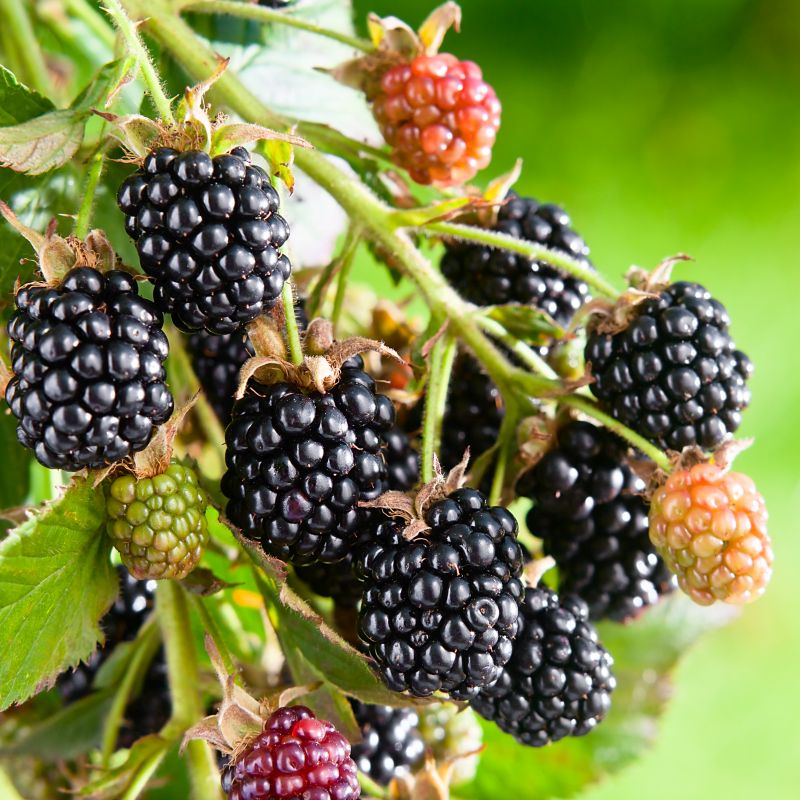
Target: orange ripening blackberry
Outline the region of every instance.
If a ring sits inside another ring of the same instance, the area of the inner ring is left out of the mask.
[[[673,473],[653,497],[650,514],[650,538],[667,565],[677,576],[680,588],[700,605],[709,605],[718,600],[740,604],[751,602],[762,595],[771,577],[773,556],[770,539],[767,533],[767,512],[764,500],[749,477],[741,473],[727,472],[714,464],[699,464]]]

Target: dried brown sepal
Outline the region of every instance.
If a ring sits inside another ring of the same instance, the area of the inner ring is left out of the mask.
[[[523,571],[523,576],[528,586],[534,588],[538,586],[543,576],[550,570],[556,566],[556,561],[550,556],[546,556],[529,562],[525,567]]]
[[[285,317],[282,304],[278,303],[273,309],[273,317],[262,316],[258,317],[246,325],[247,335],[257,357],[276,358],[286,361],[288,357],[285,340],[282,331],[285,324]]]
[[[462,754],[438,763],[428,754],[424,767],[414,775],[404,775],[393,779],[389,786],[389,799],[394,800],[450,800],[450,789],[456,764],[462,760],[472,758],[481,753],[484,748],[481,748]]]
[[[13,376],[13,373],[10,367],[3,358],[0,358],[0,395],[5,396],[5,394],[8,384]]]
[[[321,317],[317,317],[308,324],[304,340],[306,352],[311,355],[323,355],[328,352],[335,342],[334,327],[331,321]]]
[[[420,352],[423,358],[427,359],[434,347],[446,332],[448,330],[450,322],[449,318],[447,318],[430,338],[423,343]]]
[[[630,269],[625,275],[630,285],[615,302],[599,298],[592,301],[585,307],[584,314],[590,317],[587,327],[590,333],[607,334],[615,334],[627,328],[637,314],[637,307],[645,301],[656,297],[669,285],[672,271],[676,263],[691,260],[689,256],[678,254],[663,261],[650,272],[636,267]]]

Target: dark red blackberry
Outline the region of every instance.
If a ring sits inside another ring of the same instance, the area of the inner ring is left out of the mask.
[[[361,729],[362,741],[352,747],[352,756],[359,770],[380,785],[386,786],[396,777],[409,774],[422,762],[425,751],[425,744],[418,729],[419,719],[417,712],[411,708],[394,708],[390,706],[368,705],[355,701],[351,701],[356,719]]]
[[[584,354],[594,379],[590,389],[609,409],[612,415],[660,447],[678,450],[694,444],[711,451],[739,428],[742,410],[750,403],[750,392],[746,383],[752,372],[752,364],[745,354],[737,350],[728,330],[730,319],[724,306],[703,287],[695,283],[678,282],[665,289],[660,295],[641,304],[627,328],[616,334],[591,334]]]
[[[425,517],[430,530],[410,541],[404,537],[402,525],[389,521],[378,526],[373,543],[361,550],[355,569],[365,583],[359,622],[360,633],[389,688],[423,697],[442,690],[456,699],[468,699],[497,679],[503,665],[508,661],[517,629],[522,555],[516,539],[516,519],[503,507],[489,507],[483,494],[473,489],[459,489],[431,507]]]
[[[278,709],[266,721],[263,732],[222,772],[222,787],[229,800],[335,800],[357,800],[360,794],[356,765],[350,755],[350,745],[330,722],[318,719],[303,705]]]
[[[181,152],[163,147],[148,155],[142,168],[121,184],[116,200],[126,216],[126,230],[136,244],[143,270],[153,280],[155,304],[170,314],[177,327],[187,331],[203,328],[218,334],[232,333],[274,306],[291,271],[290,262],[278,250],[290,236],[287,222],[278,214],[279,198],[265,170],[250,163],[249,151],[239,146],[230,153],[214,157],[197,150]]]
[[[483,690],[470,704],[477,712],[525,745],[539,747],[566,737],[586,735],[606,716],[616,682],[611,670],[613,659],[597,641],[597,633],[588,620],[588,606],[577,597],[567,596],[561,599],[547,587],[526,588],[520,607],[520,630],[514,645],[513,655],[495,684]]]
[[[358,505],[359,501],[374,499],[386,489],[386,468],[381,435],[390,429],[394,421],[394,406],[388,397],[375,393],[375,381],[363,370],[363,360],[356,356],[345,363],[338,384],[325,394],[305,391],[285,383],[266,386],[252,382],[245,396],[234,405],[231,422],[226,433],[226,469],[221,488],[228,499],[227,516],[248,538],[260,540],[266,552],[301,565],[321,560],[330,563],[342,560],[351,548],[369,512]]]
[[[526,517],[529,531],[543,540],[544,552],[554,558],[558,566],[560,593],[575,593],[587,602],[593,619],[609,618],[618,621],[628,620],[675,588],[675,580],[649,540],[648,504],[641,495],[646,485],[629,467],[627,445],[613,433],[587,422],[574,421],[559,430],[556,443],[516,486],[518,495],[532,498],[534,505]]]
[[[362,591],[361,583],[353,570],[354,554],[372,539],[374,527],[383,519],[381,512],[372,511],[358,538],[342,561],[334,564],[320,562],[296,568],[296,573],[309,587],[314,593],[324,597],[331,597],[337,605],[343,608],[355,608],[360,600]],[[387,469],[386,490],[408,491],[417,484],[419,477],[419,455],[409,442],[408,436],[395,426],[381,436],[386,446],[384,452]]]
[[[528,259],[521,255],[478,244],[453,241],[447,243],[441,266],[442,272],[458,292],[471,302],[481,306],[515,303],[532,305],[546,312],[560,325],[567,326],[576,312],[589,299],[588,287],[585,283],[550,266],[542,261]],[[537,200],[513,195],[500,209],[493,230],[563,252],[590,267],[588,246],[572,228],[569,216],[558,205],[540,204]]]
[[[134,277],[122,271],[101,272],[82,266],[71,270],[57,287],[29,285],[19,290],[15,299],[17,310],[8,324],[13,375],[6,390],[6,400],[18,420],[17,437],[45,467],[76,471],[85,467],[98,468],[120,460],[146,447],[156,426],[165,422],[173,411],[173,399],[167,387],[163,363],[168,353],[168,341],[162,329],[163,316],[151,302],[139,296]]]

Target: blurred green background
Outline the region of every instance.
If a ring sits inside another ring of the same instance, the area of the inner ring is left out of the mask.
[[[596,265],[608,275],[619,276],[632,264],[650,268],[669,255],[684,251],[697,260],[678,268],[677,276],[700,281],[725,302],[733,318],[732,334],[758,367],[752,384],[754,399],[740,434],[757,437],[756,446],[739,457],[736,467],[751,474],[768,500],[776,554],[775,576],[768,595],[727,628],[708,636],[688,655],[675,677],[675,692],[657,745],[640,762],[584,795],[588,800],[634,800],[796,798],[800,792],[800,738],[793,726],[800,708],[797,680],[800,657],[800,609],[797,586],[800,544],[796,529],[800,514],[800,359],[795,338],[800,287],[800,2],[789,0],[463,0],[462,34],[449,34],[444,49],[479,62],[503,103],[503,122],[491,173],[506,172],[521,155],[526,165],[518,188],[541,199],[563,203],[590,246]],[[370,10],[419,23],[434,4],[429,0],[355,0],[360,20]],[[533,750],[522,769],[535,769],[537,753]]]

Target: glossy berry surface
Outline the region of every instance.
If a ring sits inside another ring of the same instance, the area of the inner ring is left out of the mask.
[[[418,730],[419,717],[415,709],[363,704],[357,701],[351,701],[355,717],[361,730],[362,741],[352,746],[352,756],[359,770],[380,785],[387,786],[393,778],[411,773],[422,763],[426,747]]]
[[[502,671],[499,680],[472,700],[472,708],[525,745],[540,747],[568,736],[580,736],[591,732],[609,711],[611,693],[617,684],[610,670],[614,661],[598,642],[596,630],[588,621],[588,606],[573,595],[560,598],[547,587],[527,588],[520,606],[521,625],[511,660]]]
[[[172,462],[164,473],[148,478],[137,478],[129,474],[116,478],[106,488],[107,531],[125,566],[138,579],[182,579],[191,572],[200,560],[208,540],[208,529],[205,514],[209,502],[205,493],[199,486],[197,475],[191,468]]]
[[[586,283],[541,261],[529,259],[522,255],[478,244],[452,241],[447,244],[441,263],[442,273],[464,298],[478,305],[490,305],[516,303],[530,305],[545,312],[563,327],[568,326],[575,314],[590,296]],[[492,230],[523,240],[543,245],[553,250],[563,252],[590,268],[589,248],[581,237],[572,229],[569,215],[559,206],[513,195],[499,208],[497,221]]]
[[[698,283],[679,282],[671,285],[657,297],[643,302],[627,328],[615,334],[592,334],[588,340],[585,355],[595,381],[590,386],[594,395],[604,403],[615,417],[660,447],[676,450],[695,445],[707,450],[713,450],[739,428],[742,410],[751,402],[747,382],[753,368],[747,356],[736,348],[728,329],[730,321],[726,308]]]
[[[26,286],[16,294],[16,311],[8,323],[13,374],[6,391],[6,400],[18,421],[17,436],[22,445],[32,449],[38,461],[47,467],[75,471],[85,467],[98,468],[129,456],[147,446],[156,426],[165,422],[173,411],[173,399],[167,387],[164,363],[169,349],[161,314],[151,302],[139,296],[134,277],[122,271],[101,272],[81,266],[70,271],[58,287]]]
[[[252,382],[245,396],[234,405],[232,421],[226,432],[226,469],[221,488],[228,499],[227,516],[247,537],[260,541],[268,553],[297,564],[325,561],[331,563],[344,559],[356,539],[368,513],[357,505],[359,501],[374,499],[386,489],[386,468],[382,436],[394,423],[394,406],[387,396],[376,393],[374,380],[363,370],[363,361],[358,356],[345,363],[338,384],[325,394],[304,391],[285,383],[265,386]]]
[[[750,478],[742,473],[726,472],[713,464],[700,464],[688,469],[673,472],[662,487],[654,494],[650,514],[650,534],[654,545],[677,576],[679,585],[694,601],[706,606],[717,600],[739,604],[751,602],[763,594],[771,577],[773,554],[767,530],[767,509],[763,498]]]
[[[462,185],[490,163],[492,150],[500,124],[501,106],[492,87],[483,80],[481,69],[472,62],[458,60],[455,56],[443,53],[435,55],[419,55],[409,62],[392,67],[383,76],[379,93],[373,103],[373,112],[386,142],[390,145],[395,163],[406,169],[416,183],[442,186]]]
[[[243,148],[212,158],[201,150],[180,152],[163,147],[147,156],[141,169],[121,184],[116,201],[126,217],[126,230],[136,244],[142,268],[154,283],[154,300],[162,311],[170,313],[176,326],[187,331],[203,328],[221,334],[236,332],[275,304],[291,271],[289,260],[278,252],[290,235],[286,221],[278,214],[279,198],[265,170],[251,163],[247,150]]]
[[[361,550],[356,568],[365,585],[359,621],[360,634],[389,689],[407,692],[424,697],[438,691],[449,693],[454,699],[468,699],[495,680],[511,655],[512,643],[517,631],[522,555],[516,539],[516,519],[503,507],[489,507],[485,497],[474,489],[459,489],[429,508],[425,518],[430,530],[408,542],[399,523],[387,522],[377,527],[373,543]]]
[[[350,743],[327,721],[317,719],[309,709],[300,705],[278,709],[266,721],[263,730],[237,759],[223,770],[222,787],[229,800],[357,800],[360,796],[356,765],[350,755]]]
[[[577,594],[587,602],[593,619],[629,620],[675,587],[674,578],[656,552],[649,538],[648,504],[641,496],[646,487],[629,466],[627,445],[612,433],[587,422],[569,422],[558,431],[555,444],[517,484],[517,495],[531,498],[535,504],[526,517],[529,532],[543,540],[543,551],[555,559],[559,572],[559,592]]]

